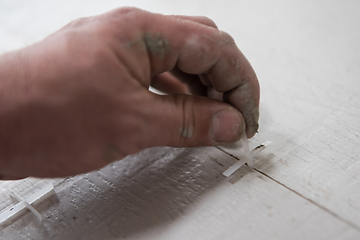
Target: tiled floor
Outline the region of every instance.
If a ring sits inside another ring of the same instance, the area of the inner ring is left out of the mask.
[[[199,1],[166,1],[162,0],[134,1],[44,1],[6,1],[0,0],[0,51],[4,52],[24,46],[41,39],[74,18],[100,13],[118,6],[132,5],[152,11],[168,14],[206,15],[215,20],[219,27],[232,35],[257,72],[261,85],[261,108],[260,133],[249,141],[252,148],[268,139],[274,143],[255,160],[255,171],[244,166],[230,178],[223,177],[221,173],[237,160],[228,154],[238,154],[230,150],[223,152],[216,148],[182,149],[160,148],[151,149],[106,167],[100,171],[65,179],[42,180],[34,179],[0,183],[0,212],[15,201],[11,199],[5,187],[13,188],[23,195],[49,181],[54,183],[56,195],[36,206],[45,218],[41,224],[31,213],[26,212],[12,222],[0,227],[0,239],[197,239],[360,239],[360,99],[360,33],[358,25],[360,18],[358,1]]]

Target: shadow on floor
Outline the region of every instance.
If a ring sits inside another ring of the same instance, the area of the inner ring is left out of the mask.
[[[20,230],[16,233],[7,234],[20,240],[29,237],[35,239],[64,239],[68,240],[77,239],[99,239],[108,240],[113,239],[134,238],[147,230],[153,229],[157,226],[171,223],[181,216],[205,193],[209,191],[223,181],[229,181],[221,173],[236,161],[232,157],[213,147],[205,148],[176,149],[164,147],[159,147],[145,150],[136,155],[128,157],[121,161],[115,162],[98,171],[75,177],[63,182],[55,188],[59,201],[54,203],[52,207],[45,212],[44,221],[40,224],[30,225]],[[8,227],[6,231],[12,231]],[[236,182],[240,179],[238,175]],[[242,174],[246,174],[245,170]]]

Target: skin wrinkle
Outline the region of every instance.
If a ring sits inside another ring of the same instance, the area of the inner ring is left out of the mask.
[[[230,39],[227,39],[225,38],[222,33],[224,33],[223,31],[219,30],[219,35],[220,35],[222,39],[217,41],[213,36],[205,35],[206,34],[199,35],[202,37],[205,39],[206,39],[218,46],[226,46],[235,45],[235,42],[231,37],[225,36]]]
[[[183,101],[182,105],[183,113],[183,119],[182,126],[179,130],[180,136],[183,138],[190,138],[193,136],[194,132],[194,128],[193,123],[195,123],[195,115],[193,105],[189,105],[191,106],[191,111],[194,113],[190,115],[193,117],[192,118],[191,121],[187,121],[187,117],[185,113],[187,113],[186,109],[187,109],[186,103],[188,102],[184,101]],[[189,126],[186,126],[187,125]]]
[[[235,44],[235,43],[231,36],[230,36],[226,33],[220,30],[219,31],[219,35],[223,38],[225,38],[225,40],[216,41],[214,38],[208,35],[203,34],[199,35],[191,36],[186,40],[187,48],[190,46],[195,45],[195,47],[196,51],[192,51],[191,54],[193,58],[193,56],[194,52],[198,52],[200,47],[201,48],[207,48],[202,51],[203,55],[214,54],[218,55],[218,50],[217,48],[211,49],[208,47],[212,44],[201,44],[201,40],[202,41],[206,40],[216,45],[224,47],[226,46]],[[219,60],[219,56],[215,57],[211,57],[214,59],[212,64],[211,62],[211,68],[205,67],[209,69],[208,70],[203,72],[205,73],[203,74],[209,74],[218,63],[220,59]],[[208,62],[203,58],[204,60],[201,62]],[[199,58],[197,57],[198,58],[196,62],[199,62]],[[241,60],[237,58],[237,63],[238,63],[238,59],[239,61]],[[184,54],[184,52],[181,53]],[[221,36],[224,35],[226,36]]]
[[[242,84],[244,82],[243,75],[243,66],[241,58],[223,59],[218,58],[216,62],[213,65],[208,71],[208,77],[210,81],[216,90],[220,92],[225,92],[235,88]],[[224,45],[220,47],[227,51],[228,49],[228,45]],[[225,77],[226,81],[215,81],[218,79],[224,79]],[[228,72],[223,73],[224,69],[228,69]]]
[[[213,44],[203,44],[204,40],[214,43],[213,39],[206,35],[193,34],[187,37],[182,48],[178,61],[178,66],[180,70],[185,72],[189,74],[197,74],[201,73],[206,74],[208,71],[210,65],[210,69],[215,65],[218,60],[218,53],[214,47],[210,46]],[[196,68],[197,66],[196,72],[191,71],[194,65],[189,65],[190,58],[192,62],[196,63]],[[213,59],[213,62],[209,63],[209,59]]]
[[[149,58],[146,45],[142,36],[143,35],[139,35],[135,37],[132,40],[124,43],[123,45],[124,49],[128,51],[129,54],[131,54],[131,51],[139,52],[140,50],[141,54],[143,52],[147,54],[147,58],[148,56]],[[130,75],[137,79],[145,79],[145,81],[140,81],[143,87],[147,89],[149,87],[149,83],[146,80],[150,74],[149,72],[137,71],[139,70],[133,71],[129,71],[129,70],[133,69],[137,69],[133,67],[128,67],[127,69]],[[120,53],[119,53],[117,54],[116,54],[118,59],[125,63]],[[134,63],[136,64],[140,64],[142,63],[136,62]],[[148,65],[151,65],[150,61]]]
[[[223,39],[224,40],[220,40],[218,43],[219,46],[224,45],[234,45],[236,44],[234,39],[227,33],[221,30],[219,30],[219,34]]]
[[[189,128],[180,128],[179,130],[181,137],[186,138],[191,138],[193,136],[194,128],[190,126]]]
[[[165,38],[164,38],[160,32],[155,35],[155,36],[150,33],[145,33],[144,35],[144,39],[145,45],[148,51],[161,59],[163,59],[168,51],[170,50],[169,43],[169,41]]]

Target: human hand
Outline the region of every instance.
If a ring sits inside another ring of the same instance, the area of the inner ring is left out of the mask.
[[[218,145],[238,141],[246,125],[246,135],[252,138],[258,127],[259,85],[252,67],[227,33],[218,30],[210,19],[203,17],[167,16],[132,8],[121,8],[101,15],[75,20],[43,40],[28,47],[0,57],[0,147],[1,175],[13,177],[35,176],[40,177],[59,177],[82,173],[98,169],[111,162],[149,147],[158,146],[188,147]],[[163,91],[174,93],[198,92],[223,101],[219,101],[208,97],[185,94],[156,95],[147,90],[151,84]]]

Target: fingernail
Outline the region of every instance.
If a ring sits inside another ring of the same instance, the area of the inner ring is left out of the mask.
[[[251,126],[247,127],[247,136],[248,138],[252,138],[256,133],[257,135],[258,131],[259,126],[257,122],[254,126]]]
[[[213,140],[214,140],[221,143],[227,143],[234,142],[239,139],[242,133],[242,123],[236,110],[223,110],[215,114],[212,120],[212,136]]]

